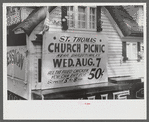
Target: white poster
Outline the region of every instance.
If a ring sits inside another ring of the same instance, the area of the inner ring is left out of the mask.
[[[11,46],[7,47],[7,75],[12,77],[15,78],[22,80],[25,80],[25,73],[26,57],[26,46]]]
[[[107,50],[108,46],[107,44],[107,40],[103,35],[99,34],[98,35],[92,34],[87,34],[65,33],[54,33],[47,32],[44,36],[43,44],[42,65],[42,89],[61,87],[72,86],[89,84],[107,82],[107,65],[106,67],[107,59]]]

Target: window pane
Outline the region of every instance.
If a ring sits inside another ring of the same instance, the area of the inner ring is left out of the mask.
[[[92,24],[92,29],[96,28],[95,27],[95,24],[93,22]]]
[[[96,22],[95,18],[96,14],[95,16],[95,10],[97,9],[93,8],[90,8],[90,20],[91,24],[90,27],[91,29],[95,29],[95,22]]]
[[[78,28],[86,28],[86,7],[79,6],[78,9]]]
[[[67,6],[67,11],[73,11],[73,6]]]
[[[78,28],[81,28],[80,24],[81,25],[80,21],[79,20],[78,23]]]
[[[126,46],[127,51],[127,55],[128,59],[131,59],[131,47],[130,43],[127,43],[127,48]]]
[[[73,12],[74,7],[72,6],[68,6],[67,9],[68,20],[67,23],[68,21],[68,26],[71,27],[75,27],[74,24],[75,26],[74,19],[75,15],[74,17],[74,10]]]
[[[73,11],[73,6],[70,6],[70,11]]]
[[[85,13],[85,7],[80,7],[79,5],[78,10],[80,13]]]
[[[74,17],[75,16],[71,13],[70,15],[69,13],[69,18],[67,19],[73,19]]]
[[[70,21],[70,27],[74,27],[74,21]]]
[[[92,28],[91,25],[91,21],[90,24],[90,28]]]
[[[137,43],[133,42],[127,42],[127,55],[128,59],[137,59]]]
[[[132,50],[132,58],[137,58],[137,45],[133,43]]]
[[[95,13],[95,8],[90,8],[90,14],[94,15]]]
[[[95,14],[95,8],[92,8],[92,12],[94,13],[91,14]]]
[[[85,28],[85,22],[82,22],[82,28]]]
[[[81,21],[78,21],[78,28],[86,28],[86,23]]]
[[[92,21],[96,22],[95,21],[95,16],[92,16]]]
[[[78,20],[80,20],[80,14],[78,14]]]
[[[85,21],[85,14],[78,14],[78,20],[82,20]]]
[[[79,21],[80,20],[84,20],[85,22],[85,15],[84,14],[80,15]]]

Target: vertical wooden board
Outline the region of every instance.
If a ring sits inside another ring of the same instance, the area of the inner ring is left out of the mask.
[[[39,73],[38,69],[39,71],[38,63],[38,59],[41,59],[41,53],[37,53],[33,54],[30,58],[30,62],[31,60],[32,67],[30,67],[30,78],[32,86],[31,89],[40,89],[41,87],[41,83],[39,83],[39,78],[38,80],[39,75],[38,71]]]

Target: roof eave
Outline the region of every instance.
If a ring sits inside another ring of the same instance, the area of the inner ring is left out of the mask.
[[[109,12],[112,17],[118,26],[121,31],[122,35],[123,34],[122,38],[129,37],[127,36],[138,37],[143,37],[143,32],[138,31],[134,31],[128,27],[126,23],[125,23],[123,19],[119,13],[119,11],[120,11],[122,10],[118,10],[115,6],[110,7],[112,6],[105,6],[105,7]],[[133,18],[127,13],[126,13],[123,15],[127,17],[126,18],[128,17],[128,21],[129,20]],[[123,12],[124,14],[124,11]]]

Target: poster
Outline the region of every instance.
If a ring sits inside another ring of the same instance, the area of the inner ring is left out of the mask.
[[[27,77],[27,65],[26,50],[27,52],[26,46],[8,46],[7,49],[7,90],[8,90],[7,92],[8,100],[13,100],[22,98],[23,99],[28,99],[29,97],[29,89]]]
[[[60,33],[54,33],[46,32],[43,38],[42,64],[42,89],[54,88],[61,87],[73,86],[89,84],[97,83],[108,82],[107,77],[107,65],[106,67],[107,59],[107,47],[108,49],[107,41],[106,37],[100,34],[97,35],[93,34],[88,34],[66,33],[58,32]]]
[[[11,77],[16,78],[21,80],[25,80],[25,73],[26,57],[26,46],[11,46],[7,47],[7,75]]]

